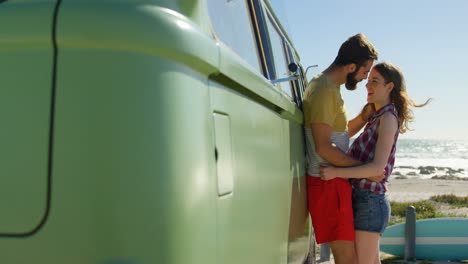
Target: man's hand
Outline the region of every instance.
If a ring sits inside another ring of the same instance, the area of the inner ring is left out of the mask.
[[[338,177],[338,176],[336,172],[336,168],[327,164],[320,164],[320,176],[322,180],[331,180]]]

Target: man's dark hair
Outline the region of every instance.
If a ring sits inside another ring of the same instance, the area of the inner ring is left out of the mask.
[[[338,54],[332,65],[341,66],[347,65],[352,63],[356,64],[357,68],[363,67],[369,59],[378,60],[378,54],[377,50],[373,45],[363,34],[359,33],[351,37],[342,44],[339,50]]]

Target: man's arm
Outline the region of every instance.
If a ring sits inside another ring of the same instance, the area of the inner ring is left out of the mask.
[[[310,123],[311,130],[315,145],[315,150],[318,155],[335,166],[341,167],[345,167],[354,166],[362,164],[360,161],[354,159],[346,154],[336,147],[332,145],[332,143],[330,140],[333,130],[329,125],[322,123]]]
[[[398,119],[390,113],[385,113],[381,118],[378,130],[379,136],[377,140],[374,159],[370,162],[361,166],[357,166],[348,168],[332,168],[334,167],[321,168],[321,174],[324,179],[329,180],[336,177],[347,178],[366,178],[375,175],[384,170],[387,165],[388,159],[395,139],[395,135],[398,131]]]

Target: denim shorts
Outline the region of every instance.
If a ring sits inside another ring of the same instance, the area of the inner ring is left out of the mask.
[[[355,230],[372,232],[383,233],[388,224],[391,212],[390,204],[385,195],[386,194],[378,194],[371,191],[359,188],[354,186],[353,189],[352,199],[354,219]]]

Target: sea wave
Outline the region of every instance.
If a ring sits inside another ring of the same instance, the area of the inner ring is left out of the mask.
[[[394,175],[398,177],[417,177],[425,179],[436,177],[449,177],[454,175],[457,177],[468,178],[468,141],[442,140],[407,139],[400,139],[397,144],[397,149],[395,162]],[[434,170],[430,169],[433,167],[437,169]]]
[[[467,159],[453,158],[405,158],[397,156],[395,160],[395,166],[409,166],[416,167],[427,166],[444,167],[448,167],[454,169],[463,169],[468,170],[468,164],[466,160]]]

